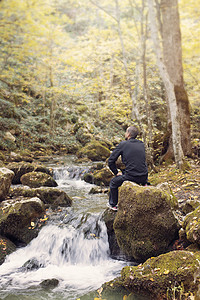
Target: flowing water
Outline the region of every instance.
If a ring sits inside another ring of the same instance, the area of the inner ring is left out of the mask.
[[[88,194],[93,185],[87,183],[80,179],[81,175],[88,170],[89,165],[77,165],[73,160],[73,155],[64,159],[60,159],[58,163],[53,162],[48,164],[54,171],[54,177],[58,184],[59,189],[63,189],[67,194],[73,198],[73,205],[69,208],[62,208],[57,212],[49,211],[49,218],[47,224],[41,230],[38,236],[27,246],[19,249],[7,257],[6,261],[0,267],[0,299],[12,300],[16,299],[21,300],[27,299],[32,300],[53,299],[62,300],[71,300],[76,299],[100,287],[103,283],[112,279],[118,275],[123,266],[128,264],[123,261],[112,259],[109,254],[109,248],[105,223],[101,219],[101,215],[106,208],[107,198],[107,194]],[[60,282],[54,289],[46,290],[39,284],[46,279],[56,279]],[[111,299],[122,299],[122,297],[115,296]],[[138,296],[130,299],[143,299]],[[88,300],[92,300],[88,295]]]

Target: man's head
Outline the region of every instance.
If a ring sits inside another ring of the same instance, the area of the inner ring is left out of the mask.
[[[127,140],[131,138],[136,138],[139,132],[137,128],[135,126],[131,126],[127,128],[125,135],[125,139]]]

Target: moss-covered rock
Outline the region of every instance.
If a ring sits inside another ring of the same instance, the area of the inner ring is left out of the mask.
[[[126,287],[129,291],[135,292],[135,291],[143,293],[149,294],[149,299],[189,299],[184,297],[184,293],[191,293],[197,295],[200,278],[199,271],[200,266],[199,261],[194,253],[187,251],[172,251],[172,252],[148,259],[145,263],[137,266],[128,267],[128,266],[122,269],[120,281],[121,281],[122,286]]]
[[[186,216],[184,221],[183,223],[183,227],[185,230],[187,238],[191,243],[195,243],[199,245],[200,245],[200,207],[197,207],[194,211],[190,213]]]
[[[39,164],[32,163],[26,162],[12,162],[7,165],[7,168],[13,171],[15,175],[14,176],[12,182],[12,184],[20,184],[21,182],[20,180],[21,176],[27,173],[35,171],[36,172],[42,172],[51,175],[51,170],[50,170],[44,166]]]
[[[0,201],[4,200],[6,197],[9,191],[9,189],[11,185],[12,179],[14,176],[14,172],[9,169],[2,167],[4,168],[0,168]]]
[[[20,196],[27,197],[37,197],[41,199],[47,207],[50,206],[54,208],[59,206],[66,207],[71,206],[72,204],[72,199],[63,191],[53,187],[48,187],[30,188],[26,186],[24,186],[20,187],[14,188],[10,190],[9,195],[11,198]]]
[[[45,211],[44,205],[42,201],[37,197],[33,198],[25,198],[20,197],[10,200],[2,201],[0,209],[0,234],[6,237],[15,243],[19,243],[28,244],[32,239],[36,237],[38,233],[38,229],[36,225],[37,218],[42,217]]]
[[[113,174],[108,167],[106,167],[102,169],[94,172],[94,182],[95,184],[100,186],[101,185],[109,186],[110,181],[113,177]]]
[[[93,174],[89,173],[85,173],[82,177],[82,181],[83,180],[88,183],[93,184],[94,182],[94,178]]]
[[[143,261],[152,256],[156,256],[167,251],[170,244],[172,242],[178,237],[178,231],[180,227],[176,219],[173,214],[170,204],[171,199],[167,193],[155,187],[142,187],[130,182],[124,182],[119,191],[118,211],[114,223],[114,230],[120,247],[128,256],[132,256],[137,261]]]
[[[13,162],[20,162],[25,161],[23,162],[28,162],[32,163],[33,161],[33,157],[32,159],[31,155],[24,155],[20,153],[12,152],[11,152],[8,158],[8,161]]]
[[[164,190],[167,195],[167,200],[169,203],[172,209],[178,209],[179,205],[178,206],[178,201],[169,185],[167,182],[163,182],[163,183],[157,185],[156,187],[161,190],[162,190],[163,192]]]
[[[0,236],[0,266],[5,260],[6,256],[10,254],[16,250],[16,247],[14,243],[13,243],[8,239],[2,236]]]
[[[45,173],[39,172],[30,172],[28,173],[23,175],[20,179],[21,183],[30,187],[36,188],[37,187],[45,186],[52,187],[56,187],[57,185],[56,181],[49,175]]]
[[[1,151],[0,152],[0,161],[4,162],[6,159],[6,158],[5,154]]]
[[[87,157],[91,160],[94,161],[105,161],[110,155],[110,150],[103,145],[99,141],[93,140],[80,150],[77,153],[78,158]]]

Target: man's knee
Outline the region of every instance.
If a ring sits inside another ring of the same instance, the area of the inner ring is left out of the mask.
[[[110,188],[117,188],[122,185],[122,184],[124,181],[123,176],[119,175],[120,176],[116,176],[111,179],[110,184]]]

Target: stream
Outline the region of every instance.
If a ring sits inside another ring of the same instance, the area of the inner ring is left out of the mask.
[[[99,288],[104,283],[119,275],[121,270],[128,262],[114,259],[110,257],[107,233],[105,223],[101,220],[101,216],[105,209],[108,201],[108,194],[88,194],[93,185],[85,182],[81,179],[81,175],[91,167],[91,163],[79,164],[75,162],[74,156],[70,155],[46,163],[47,166],[53,169],[54,177],[58,184],[58,188],[63,190],[73,199],[73,203],[72,207],[59,209],[57,212],[49,211],[47,224],[42,228],[38,236],[27,246],[19,249],[7,257],[6,261],[0,267],[0,299],[13,300],[26,300],[24,299],[35,300],[49,299],[58,300],[74,300]],[[41,287],[40,283],[47,279],[57,279],[60,283],[53,289],[45,289]],[[122,297],[114,295],[111,300],[122,300]],[[134,296],[130,299],[137,300],[141,300],[145,298],[138,296]],[[93,300],[89,296],[83,299]]]

